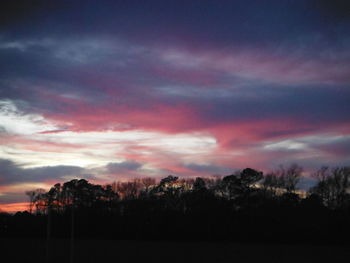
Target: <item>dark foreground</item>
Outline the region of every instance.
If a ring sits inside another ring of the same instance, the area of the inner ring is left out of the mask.
[[[289,262],[293,263],[314,262],[348,262],[350,255],[350,250],[348,246],[298,245],[274,244],[245,244],[223,243],[195,242],[155,242],[133,241],[88,240],[87,240],[75,240],[74,262],[154,262],[179,262],[183,263],[188,262],[218,263],[223,262],[261,262],[278,263]],[[45,240],[37,239],[1,239],[0,242],[2,258],[6,258],[5,262],[46,262],[46,244]],[[70,262],[69,240],[65,239],[56,239],[51,241],[50,247],[49,262]]]

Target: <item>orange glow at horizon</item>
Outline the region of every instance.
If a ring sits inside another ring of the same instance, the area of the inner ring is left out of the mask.
[[[13,213],[15,213],[21,211],[29,210],[29,203],[27,202],[21,202],[19,203],[14,203],[4,204],[0,204],[0,212]]]

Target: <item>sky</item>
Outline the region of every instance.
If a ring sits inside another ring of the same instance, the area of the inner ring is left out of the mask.
[[[221,1],[197,0],[156,1],[116,0],[112,1],[74,0],[48,1],[40,0],[22,1],[4,0],[0,9],[0,209],[8,211],[23,209],[27,200],[24,191],[39,188],[46,189],[55,183],[81,177],[98,184],[141,177],[196,176],[226,175],[243,168],[250,167],[267,172],[282,165],[299,164],[309,173],[323,166],[344,166],[350,164],[350,4],[345,0],[315,0],[303,1],[269,0]]]

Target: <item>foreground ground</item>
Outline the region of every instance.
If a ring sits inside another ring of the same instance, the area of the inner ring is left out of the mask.
[[[74,262],[154,262],[179,262],[183,263],[190,262],[212,263],[229,262],[267,262],[271,263],[296,262],[300,263],[307,262],[348,262],[350,255],[350,250],[347,246],[297,245],[267,244],[244,244],[222,243],[190,242],[153,242],[131,241],[87,240],[76,240],[74,246]],[[8,259],[2,262],[35,262],[37,263],[46,261],[46,241],[37,239],[0,239],[1,253],[2,258]],[[51,241],[50,245],[49,262],[70,262],[70,240],[56,240]]]

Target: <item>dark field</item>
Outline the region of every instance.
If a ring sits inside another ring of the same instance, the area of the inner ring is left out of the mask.
[[[210,263],[229,262],[268,262],[272,263],[295,262],[301,263],[306,262],[349,262],[350,254],[349,246],[299,245],[259,244],[210,243],[206,242],[152,242],[130,241],[90,240],[75,240],[75,249],[74,262],[206,262]],[[1,253],[7,260],[1,262],[45,262],[45,248],[46,244],[44,240],[34,239],[1,239]],[[49,262],[70,262],[69,244],[69,240],[63,239],[57,239],[51,241]]]

